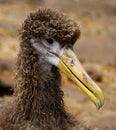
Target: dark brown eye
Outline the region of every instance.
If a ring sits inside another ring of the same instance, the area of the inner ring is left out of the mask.
[[[47,43],[48,43],[52,45],[54,41],[52,38],[48,38],[46,39]]]

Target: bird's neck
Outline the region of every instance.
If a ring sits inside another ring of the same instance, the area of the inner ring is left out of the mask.
[[[19,54],[20,58],[18,61],[18,71],[16,75],[16,79],[17,83],[15,93],[16,97],[17,95],[16,102],[16,114],[15,112],[16,117],[15,121],[19,121],[23,119],[28,120],[31,124],[40,128],[43,130],[46,129],[44,130],[52,129],[53,126],[55,130],[59,125],[62,129],[62,130],[65,125],[65,124],[69,124],[69,115],[65,112],[63,98],[63,92],[60,87],[60,83],[61,79],[59,72],[56,67],[52,67],[51,70],[46,69],[42,69],[42,68],[46,68],[41,65],[38,61],[38,57],[31,49],[28,55],[24,54],[26,55]]]

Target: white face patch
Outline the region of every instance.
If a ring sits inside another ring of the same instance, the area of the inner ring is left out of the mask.
[[[63,53],[63,49],[61,49],[61,47],[59,43],[59,41],[58,43],[55,39],[52,45],[50,47],[48,44],[46,40],[42,40],[42,42],[48,49],[49,47],[49,52],[51,52],[57,54],[59,56],[61,56]]]
[[[51,45],[47,44],[46,41],[47,40],[42,40],[42,43],[37,43],[39,42],[35,40],[37,39],[31,39],[30,41],[33,47],[37,50],[40,55],[39,61],[40,59],[43,63],[44,61],[47,67],[48,65],[48,64],[56,66],[58,65],[60,59],[59,58],[63,53],[63,51],[65,50],[61,49],[60,44],[56,41],[54,39],[54,43]]]

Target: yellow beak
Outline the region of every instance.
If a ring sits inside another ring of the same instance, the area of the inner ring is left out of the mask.
[[[75,82],[78,87],[82,90],[84,91],[84,92],[96,106],[98,109],[102,107],[104,103],[104,96],[102,91],[94,82],[88,75],[82,67],[79,61],[71,48],[65,48],[63,53],[61,57],[60,58],[59,65],[58,63],[58,68],[65,74],[74,82]]]

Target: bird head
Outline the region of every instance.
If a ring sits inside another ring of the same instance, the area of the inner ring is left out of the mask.
[[[101,89],[100,89],[94,81],[90,78],[81,65],[73,50],[73,46],[77,39],[79,38],[80,34],[80,27],[78,23],[68,18],[63,14],[57,11],[56,11],[49,9],[41,9],[34,13],[31,13],[25,21],[23,25],[21,35],[22,33],[22,40],[25,41],[21,44],[30,45],[37,51],[40,56],[41,61],[48,65],[54,66],[56,67],[71,79],[89,98],[96,106],[99,109],[104,103],[104,96]]]

